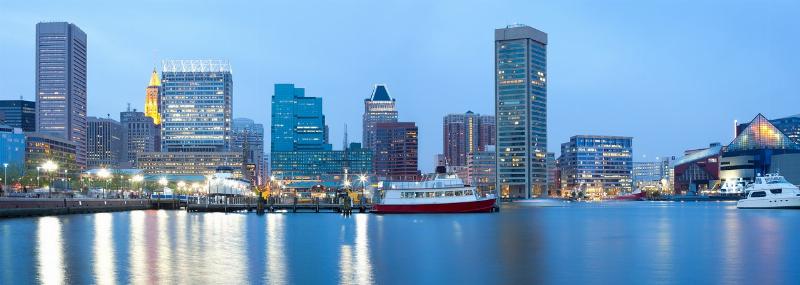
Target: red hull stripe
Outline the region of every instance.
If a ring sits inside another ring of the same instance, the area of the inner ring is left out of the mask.
[[[420,204],[398,205],[388,205],[376,204],[371,212],[380,213],[463,213],[486,212],[491,212],[495,205],[496,200],[492,199],[483,200],[467,202],[438,204]]]

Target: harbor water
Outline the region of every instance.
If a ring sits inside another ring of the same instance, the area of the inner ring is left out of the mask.
[[[426,284],[800,284],[800,210],[739,210],[730,202],[607,202],[603,203],[568,203],[563,207],[537,207],[520,203],[504,203],[500,213],[472,214],[418,214],[396,215],[357,214],[346,216],[332,213],[272,213],[261,215],[250,213],[188,213],[184,211],[154,210],[8,219],[0,219],[0,284],[127,284]]]

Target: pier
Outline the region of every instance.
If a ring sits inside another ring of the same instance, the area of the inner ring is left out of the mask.
[[[142,210],[151,208],[150,200],[144,199],[82,199],[60,198],[0,198],[0,218],[5,218],[48,215],[55,215],[74,214],[104,212],[138,210]]]
[[[259,198],[243,197],[209,198],[203,197],[191,199],[186,207],[187,211],[192,212],[241,212],[243,211],[260,213],[284,211],[291,212],[309,212],[318,213],[322,212],[337,213],[368,212],[373,206],[369,203],[353,203],[348,199],[308,199],[286,198],[272,198],[259,201]]]

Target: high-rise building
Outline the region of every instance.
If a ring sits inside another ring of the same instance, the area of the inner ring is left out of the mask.
[[[484,116],[468,111],[464,114],[450,114],[444,117],[443,122],[443,146],[445,159],[448,166],[466,166],[469,154],[479,151],[485,150],[485,145],[491,145],[494,141],[494,125],[495,121],[493,116]]]
[[[531,27],[522,25],[517,25],[495,30],[495,111],[497,122],[497,182],[501,197],[528,198],[532,196],[540,196],[547,193],[546,177],[547,125],[547,98],[546,79],[547,75],[546,56],[547,34]]]
[[[124,146],[125,160],[121,167],[128,168],[136,167],[136,155],[139,153],[158,151],[159,137],[159,131],[153,121],[152,117],[148,116],[143,112],[139,112],[135,109],[131,111],[120,112],[120,121],[126,132],[126,145]]]
[[[167,152],[226,152],[230,150],[231,136],[233,83],[231,68],[228,62],[223,60],[164,60],[163,64],[161,82],[161,150]]]
[[[557,160],[554,153],[548,152],[546,155],[547,177],[548,195],[556,195],[558,190],[560,190],[560,184],[558,186],[557,183],[560,183],[559,178],[556,176],[559,175],[557,165]]]
[[[376,130],[374,156],[374,169],[377,176],[382,179],[397,181],[411,181],[420,179],[420,172],[418,168],[418,129],[414,122],[397,122],[395,123],[380,123],[376,124]]]
[[[561,170],[561,176],[562,190],[568,190],[579,189],[588,195],[595,195],[614,194],[632,191],[632,137],[610,136],[578,135],[571,137],[569,142],[561,144],[561,156],[559,160],[559,166]]]
[[[259,185],[263,185],[266,181],[266,166],[264,163],[264,128],[262,124],[256,124],[253,120],[246,118],[237,118],[233,120],[233,126],[232,130],[233,142],[231,147],[231,151],[236,152],[242,152],[244,156],[244,164],[254,166],[253,177],[245,177],[252,180]]]
[[[126,131],[122,124],[110,118],[106,118],[88,117],[87,163],[88,168],[118,168],[128,160],[125,152],[126,138]]]
[[[325,117],[322,112],[322,98],[316,97],[306,97],[304,88],[295,88],[293,84],[275,84],[275,91],[272,101],[271,152],[301,151],[314,150],[331,150],[332,146],[327,143],[326,134]]]
[[[76,157],[78,166],[86,167],[87,115],[87,35],[74,24],[63,22],[37,23],[36,30],[36,91],[37,125],[36,130],[40,133],[62,138],[76,143],[77,149]]]
[[[161,125],[161,116],[159,107],[160,103],[161,81],[159,77],[156,69],[154,67],[148,86],[146,87],[145,110],[144,114],[148,117],[152,118],[154,125]]]
[[[36,128],[36,113],[35,102],[19,99],[21,100],[0,100],[0,123],[15,128],[20,128],[25,132],[34,132]]]
[[[398,122],[398,113],[395,104],[395,100],[389,94],[386,85],[379,84],[374,87],[371,97],[364,100],[364,112],[362,122],[364,147],[374,150],[374,145],[376,133],[376,124],[384,122]]]

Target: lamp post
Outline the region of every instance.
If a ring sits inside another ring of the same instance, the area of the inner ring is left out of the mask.
[[[42,187],[40,185],[39,179],[40,175],[40,171],[41,167],[39,166],[36,167],[37,173],[37,188],[38,188]]]
[[[368,178],[366,175],[362,174],[361,176],[360,174],[359,180],[362,184],[362,189],[361,193],[362,197],[362,200],[365,200],[365,184],[367,183],[368,179]]]
[[[3,189],[4,191],[8,191],[7,188],[7,171],[8,163],[3,163],[4,169]]]
[[[103,168],[97,172],[98,177],[106,179],[106,187],[103,188],[103,197],[105,200],[106,196],[106,188],[108,188],[110,179],[107,179],[110,177],[110,173],[107,169]]]
[[[142,193],[141,183],[144,179],[143,175],[135,175],[130,179],[134,182],[138,184],[139,188],[140,189],[138,191],[140,196]]]
[[[49,186],[48,184],[48,198],[50,197],[52,193],[53,181],[52,172],[58,169],[58,165],[54,162],[50,160],[49,160],[42,164],[41,168],[45,170],[45,172],[49,172],[50,184]]]
[[[162,187],[162,193],[168,184],[168,179],[167,181],[166,177],[161,177],[158,182]]]

